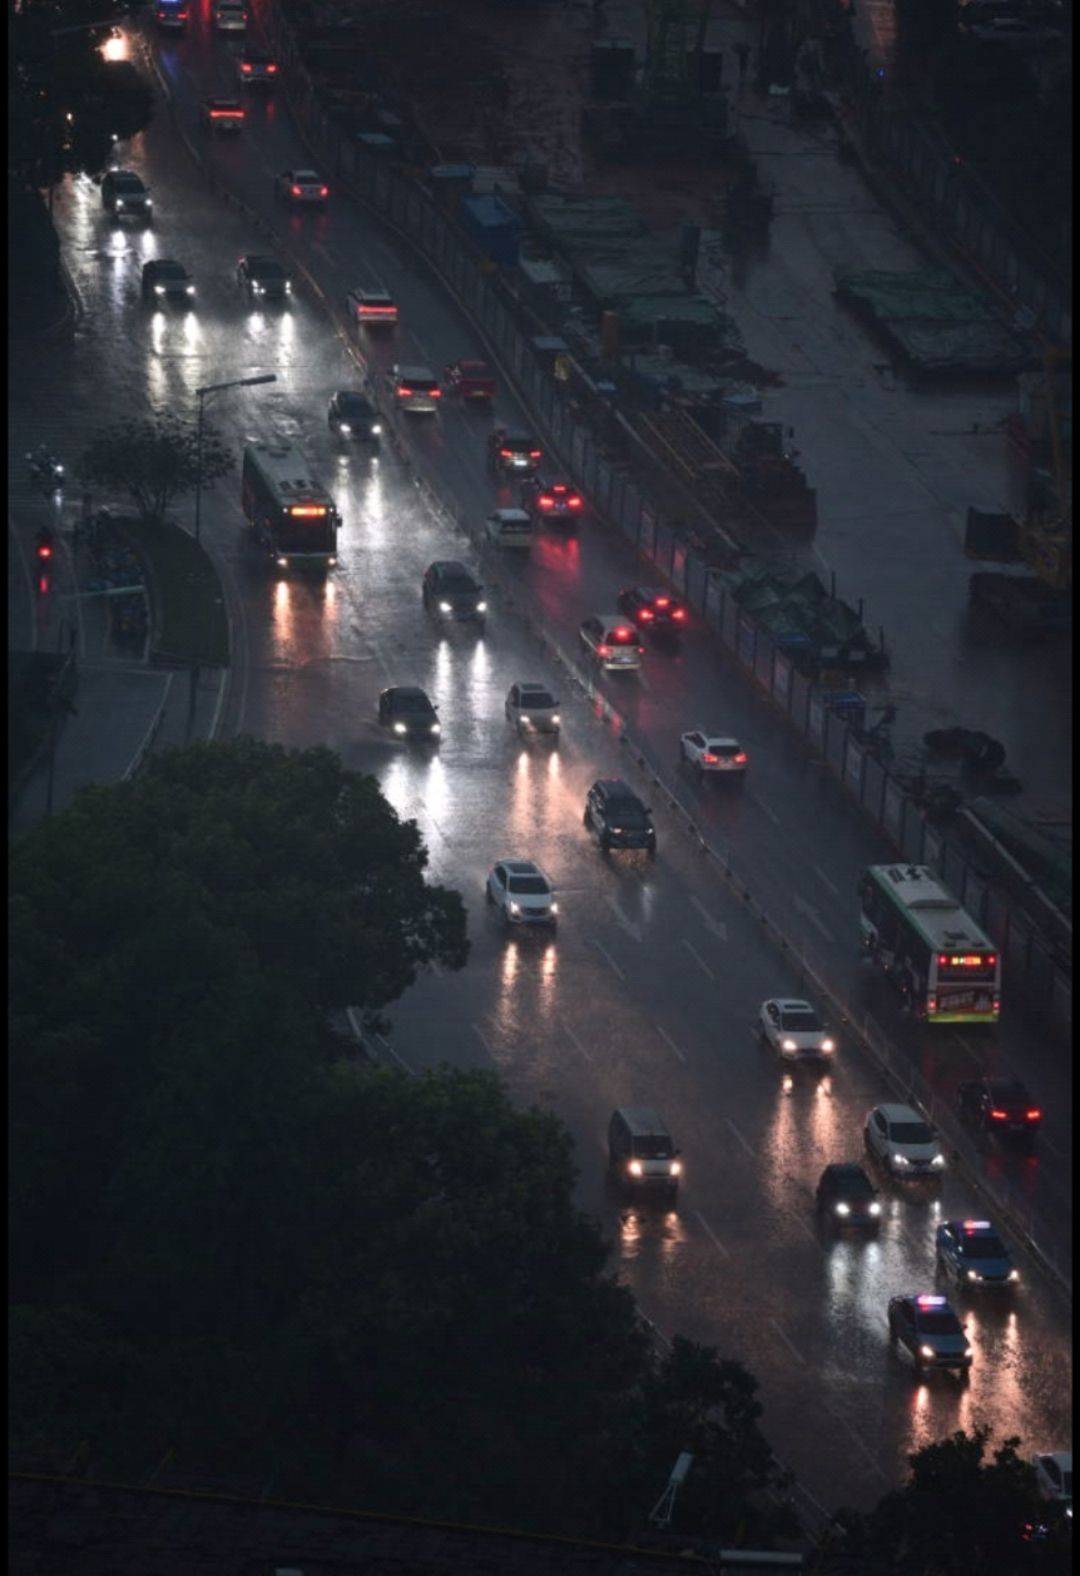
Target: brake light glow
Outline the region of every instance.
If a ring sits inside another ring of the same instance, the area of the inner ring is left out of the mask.
[[[647,608],[642,608],[639,615],[642,621],[650,621],[654,616],[652,610]]]
[[[554,505],[554,500],[550,495],[544,494],[539,497],[538,504],[541,509],[550,510]]]
[[[946,966],[957,968],[976,968],[986,966],[992,967],[996,965],[996,955],[972,954],[959,954],[953,955],[941,954],[937,956],[939,967]]]
[[[392,305],[374,305],[362,303],[359,308],[359,312],[361,316],[381,316],[396,315],[397,308]]]
[[[991,1109],[990,1113],[989,1113],[992,1119],[1001,1121],[1006,1120],[1008,1114],[1005,1110],[997,1109]]]
[[[288,513],[295,517],[324,517],[328,512],[327,507],[319,505],[294,505],[289,507]]]
[[[538,449],[530,451],[529,455],[530,459],[539,461],[541,457],[541,450]]]
[[[500,457],[505,458],[513,458],[513,451],[506,448],[500,449]]]
[[[244,119],[244,111],[241,109],[213,109],[210,113],[212,119]]]
[[[53,550],[51,545],[46,542],[42,542],[37,545],[36,554],[38,559],[44,562],[48,560],[52,557]]]
[[[967,1220],[963,1222],[963,1228],[965,1232],[970,1233],[980,1230],[990,1230],[990,1222],[984,1221]]]
[[[611,654],[610,647],[602,643],[598,648],[598,654],[602,657],[606,657]]]
[[[275,63],[269,63],[266,68],[269,74],[276,74],[278,68]]]
[[[320,195],[324,197],[328,196],[328,187],[324,186],[320,186]]]
[[[245,62],[241,64],[241,70],[243,74],[250,74],[253,69],[252,65]]]
[[[567,500],[568,507],[572,509],[580,508],[582,501],[580,497],[576,495],[571,495]]]
[[[398,392],[399,396],[411,396],[414,392],[413,388],[403,385],[399,385],[397,392]]]
[[[734,761],[739,764],[746,764],[747,756],[745,752],[739,751],[734,755]]]
[[[441,398],[441,389],[437,388],[432,388],[428,391],[432,398]]]
[[[682,621],[685,617],[685,608],[677,607],[672,610],[672,619]]]
[[[1041,1109],[1036,1108],[1028,1110],[1025,1114],[1027,1121],[1037,1121],[1041,1119],[1042,1114]]]
[[[297,196],[301,195],[302,190],[300,186],[293,184],[291,187],[291,191],[292,195]]]
[[[703,762],[707,764],[716,764],[719,758],[714,754],[709,752],[705,752],[702,757]]]
[[[927,997],[927,1011],[929,1015],[937,1012],[937,1006],[936,997],[932,995]]]
[[[664,596],[655,597],[655,605],[660,608],[669,606],[670,599]]]
[[[939,1295],[935,1295],[921,1294],[916,1299],[917,1306],[921,1308],[940,1307],[946,1305],[946,1297]]]

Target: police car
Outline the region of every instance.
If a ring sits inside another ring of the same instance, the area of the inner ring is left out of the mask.
[[[985,1220],[952,1220],[939,1225],[936,1235],[936,1257],[938,1268],[965,1288],[988,1287],[1007,1288],[1020,1280],[1019,1272],[1013,1265],[1008,1251],[990,1222]]]
[[[973,1353],[966,1337],[965,1330],[945,1296],[937,1294],[920,1294],[895,1297],[888,1304],[889,1342],[904,1348],[912,1358],[917,1371],[940,1369],[952,1370],[965,1377],[970,1367]]]

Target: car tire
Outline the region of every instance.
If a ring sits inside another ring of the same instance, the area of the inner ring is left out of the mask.
[[[587,808],[583,815],[583,824],[586,829],[591,829],[591,821]]]
[[[600,850],[605,854],[609,854],[612,846],[610,838],[607,834],[601,834],[599,840]]]

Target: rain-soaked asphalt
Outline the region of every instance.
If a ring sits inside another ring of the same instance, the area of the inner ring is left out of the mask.
[[[658,859],[602,858],[581,829],[582,799],[591,780],[627,771],[617,740],[544,660],[504,589],[571,651],[579,618],[637,575],[623,540],[587,521],[578,541],[545,536],[529,562],[484,563],[493,609],[485,632],[435,630],[420,607],[419,577],[434,557],[476,555],[425,509],[388,449],[375,463],[331,440],[324,416],[329,393],[358,379],[321,305],[300,289],[287,311],[248,312],[231,278],[239,253],[268,247],[198,174],[163,106],[152,129],[123,155],[154,190],[154,226],[122,233],[105,222],[96,188],[81,180],[57,200],[58,225],[87,310],[74,355],[48,351],[28,373],[26,430],[71,450],[101,418],[157,405],[191,413],[195,385],[273,369],[277,387],[223,394],[210,409],[231,443],[271,435],[297,443],[334,494],[343,516],[340,570],[323,585],[271,578],[244,552],[236,477],[207,492],[203,531],[222,563],[241,634],[228,726],[294,745],[331,744],[353,768],[373,770],[400,813],[418,818],[431,853],[431,876],[461,889],[468,905],[474,953],[464,974],[426,978],[395,1008],[393,1047],[405,1063],[497,1066],[517,1100],[551,1106],[567,1121],[579,1145],[582,1203],[602,1220],[643,1309],[663,1333],[686,1332],[745,1360],[762,1381],[766,1430],[779,1454],[823,1505],[872,1502],[899,1477],[907,1451],[954,1428],[984,1420],[1036,1450],[1067,1444],[1070,1349],[1064,1305],[1025,1260],[1024,1283],[1007,1306],[968,1305],[975,1364],[968,1387],[943,1378],[921,1386],[886,1347],[885,1306],[891,1294],[932,1288],[934,1223],[984,1211],[952,1174],[938,1201],[887,1195],[884,1231],[876,1244],[822,1240],[815,1229],[812,1188],[827,1161],[859,1155],[865,1111],[889,1091],[842,1036],[829,1092],[801,1079],[789,1093],[752,1029],[761,998],[797,986],[786,962],[657,801]],[[987,1155],[987,1168],[1008,1168],[1062,1253],[1069,1233],[1068,1076],[1056,1051],[1009,1017],[996,1037],[932,1036],[901,1024],[889,998],[858,964],[854,886],[860,866],[887,851],[724,662],[705,631],[693,629],[677,657],[649,651],[642,679],[603,683],[672,784],[677,734],[699,720],[736,732],[752,756],[746,790],[712,794],[677,785],[758,899],[857,1012],[873,1012],[943,1097],[981,1066],[1022,1070],[1047,1108],[1046,1140],[1035,1160]],[[253,100],[241,139],[204,149],[230,187],[277,229],[282,257],[301,256],[333,304],[355,283],[390,282],[402,306],[402,328],[367,350],[374,361],[443,362],[480,347],[426,276],[338,194],[324,215],[288,215],[272,202],[272,175],[309,161],[274,100]],[[635,1102],[659,1106],[683,1150],[687,1176],[676,1214],[627,1211],[604,1188],[604,1134],[612,1107]],[[438,417],[407,424],[408,447],[445,496],[478,520],[496,498],[481,457],[488,418],[446,402]],[[506,938],[482,901],[485,871],[505,854],[536,858],[560,889],[559,936]],[[200,20],[185,41],[154,41],[185,132],[196,141],[199,94],[228,89],[230,50]],[[422,683],[440,708],[444,743],[428,757],[387,742],[373,724],[376,693],[387,683]],[[503,720],[506,687],[522,677],[548,681],[562,697],[562,743],[523,750]],[[196,275],[199,304],[191,316],[146,313],[138,301],[139,266],[151,255],[178,256]]]

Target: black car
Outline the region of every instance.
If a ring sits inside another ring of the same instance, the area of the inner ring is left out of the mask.
[[[528,475],[536,471],[543,458],[542,448],[533,435],[521,429],[497,428],[490,436],[488,442],[488,459],[490,468],[499,476],[508,475]]]
[[[268,299],[285,299],[291,292],[291,284],[284,268],[275,258],[254,254],[247,254],[239,259],[236,274],[237,284],[246,291],[249,298]]]
[[[106,173],[101,182],[102,203],[106,210],[117,217],[149,218],[152,210],[152,201],[148,190],[135,172],[116,169]]]
[[[816,1197],[817,1208],[825,1223],[836,1229],[855,1227],[875,1232],[879,1229],[881,1209],[876,1190],[860,1164],[853,1162],[831,1163],[824,1170],[817,1186]]]
[[[1013,1140],[1028,1144],[1034,1144],[1042,1119],[1042,1111],[1023,1084],[1017,1080],[984,1078],[961,1084],[958,1090],[960,1112],[966,1121],[988,1134],[992,1134],[1003,1140]]]
[[[271,88],[276,85],[279,72],[278,64],[272,56],[260,50],[244,48],[237,61],[237,81],[244,86],[259,86]]]
[[[195,292],[195,286],[183,265],[172,259],[152,259],[143,266],[141,278],[141,291],[143,300],[150,301],[174,300],[191,305]]]
[[[477,621],[483,623],[488,608],[482,588],[464,564],[457,561],[436,561],[429,566],[423,578],[422,595],[425,608],[445,619]]]
[[[652,855],[656,850],[656,835],[650,811],[625,781],[618,779],[601,779],[594,783],[588,794],[583,818],[585,827],[597,837],[602,850],[607,851],[613,848],[645,849]]]
[[[396,736],[431,743],[439,742],[441,728],[435,708],[422,688],[408,686],[398,686],[386,689],[380,694],[378,704],[378,721]]]
[[[328,409],[328,427],[338,436],[368,443],[378,447],[382,430],[378,412],[370,400],[358,393],[351,391],[338,391],[331,396]]]
[[[521,506],[528,511],[535,523],[556,522],[564,526],[575,526],[580,518],[583,508],[583,500],[579,491],[570,483],[564,480],[543,481],[538,475],[528,476],[521,484],[520,493]]]
[[[967,1341],[966,1331],[945,1297],[939,1294],[916,1294],[893,1297],[888,1304],[888,1326],[890,1343],[907,1351],[920,1375],[932,1369],[952,1370],[965,1379],[970,1368],[973,1352]]]
[[[642,631],[675,633],[685,627],[687,616],[686,607],[680,600],[666,591],[637,586],[622,589],[617,599],[617,605]]]

